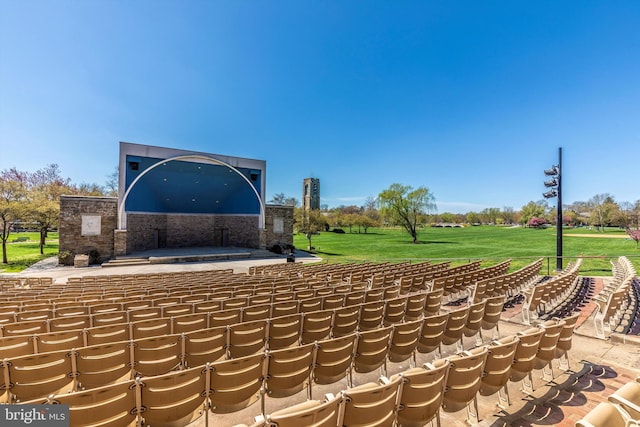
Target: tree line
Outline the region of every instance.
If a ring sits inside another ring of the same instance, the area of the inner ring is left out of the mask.
[[[49,231],[56,229],[59,223],[60,207],[60,195],[108,196],[117,196],[118,174],[117,170],[107,177],[106,185],[101,185],[94,183],[84,183],[76,184],[72,183],[70,178],[65,178],[57,164],[51,164],[32,172],[28,171],[21,171],[15,168],[6,169],[0,172],[0,239],[2,243],[2,262],[7,265],[7,243],[11,234],[23,228],[27,228],[38,232],[40,252],[43,255],[45,242]]]
[[[455,213],[448,212],[438,213],[434,196],[427,187],[414,188],[396,183],[383,191],[375,198],[370,195],[362,206],[353,205],[330,208],[323,204],[320,210],[306,212],[295,197],[288,197],[281,193],[276,194],[269,203],[289,205],[294,206],[294,225],[296,232],[306,234],[310,248],[312,235],[322,231],[331,231],[366,232],[370,227],[391,226],[401,226],[411,237],[414,244],[418,239],[418,231],[422,228],[430,226],[451,226],[468,224],[479,225],[518,225],[537,228],[557,224],[557,208],[549,204],[545,199],[538,201],[531,201],[517,210],[510,207],[496,208],[486,208],[479,212]],[[633,203],[626,201],[618,202],[609,194],[596,194],[588,200],[563,205],[562,226],[573,227],[588,226],[602,232],[607,227],[617,227],[627,230],[630,237],[638,242],[636,238],[640,233],[640,199]]]

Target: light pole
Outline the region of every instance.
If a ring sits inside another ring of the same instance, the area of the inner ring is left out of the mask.
[[[556,245],[557,271],[563,270],[562,251],[563,244],[562,241],[562,194],[561,175],[562,153],[562,147],[558,147],[558,164],[549,169],[545,170],[544,174],[551,177],[551,179],[544,182],[545,187],[550,188],[550,190],[542,194],[547,199],[557,197],[557,234]]]

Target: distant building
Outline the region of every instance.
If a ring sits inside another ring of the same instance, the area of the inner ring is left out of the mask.
[[[320,180],[317,178],[305,178],[303,181],[303,194],[302,201],[304,210],[320,210]]]

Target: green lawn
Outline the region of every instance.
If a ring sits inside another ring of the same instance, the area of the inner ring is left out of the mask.
[[[9,263],[5,264],[0,263],[0,272],[19,272],[40,260],[58,254],[58,233],[49,233],[44,249],[44,255],[40,255],[39,250],[39,233],[23,232],[19,233],[11,233],[7,242],[7,256]],[[25,239],[29,239],[26,241],[21,241]]]
[[[467,262],[471,259],[484,259],[487,265],[511,258],[513,270],[521,267],[540,257],[556,257],[556,228],[538,229],[485,226],[463,228],[425,228],[419,232],[419,244],[412,244],[409,234],[399,229],[369,229],[369,233],[341,234],[326,232],[313,236],[312,241],[316,253],[330,262],[342,262],[424,260],[453,260],[454,264]],[[608,230],[604,233],[586,229],[567,229],[563,234],[563,255],[568,259],[580,256],[585,257],[580,273],[587,275],[611,275],[610,259],[623,255],[628,256],[640,272],[640,250],[637,251],[635,242],[627,238],[623,230]],[[304,235],[294,235],[294,244],[297,248],[305,249],[309,246]],[[549,261],[549,270],[555,270],[555,258]],[[547,272],[547,261],[545,260],[543,271]],[[607,236],[621,236],[622,238],[602,237]],[[595,237],[583,237],[577,235],[587,235]]]

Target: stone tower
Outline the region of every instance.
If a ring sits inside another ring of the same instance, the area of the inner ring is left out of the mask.
[[[303,180],[303,195],[302,200],[304,210],[316,210],[320,209],[320,180],[317,178],[307,178]]]

